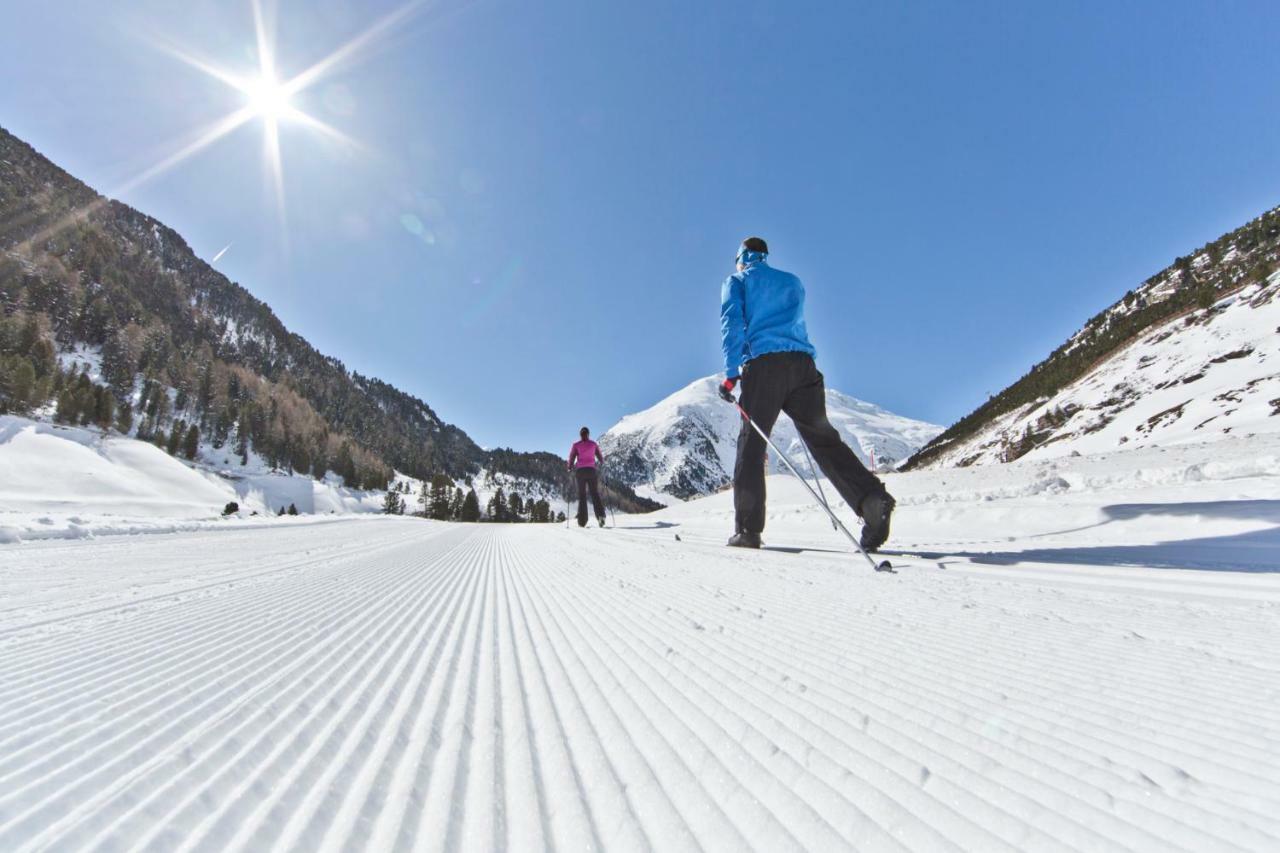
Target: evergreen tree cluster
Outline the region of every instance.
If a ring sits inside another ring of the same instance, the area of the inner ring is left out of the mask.
[[[436,520],[473,522],[480,521],[479,500],[473,488],[464,494],[461,488],[454,485],[448,476],[442,473],[437,473],[423,483],[423,487],[418,499],[419,515]]]
[[[545,499],[525,500],[517,491],[507,495],[500,485],[491,498],[486,508],[485,520],[493,522],[512,523],[530,522],[535,523],[548,523],[556,521],[556,517],[549,504]]]
[[[555,514],[546,500],[525,500],[517,493],[507,494],[500,485],[482,512],[476,489],[470,486],[466,492],[443,473],[437,473],[424,483],[417,499],[418,516],[443,521],[516,523],[521,522],[547,523],[556,521]],[[390,489],[384,502],[384,512],[402,514],[405,510],[404,496],[407,486],[395,486]]]
[[[1247,285],[1264,281],[1275,271],[1280,260],[1280,208],[1276,208],[1182,258],[1122,297],[1117,303],[1090,319],[1078,333],[1004,390],[955,423],[918,452],[902,467],[905,471],[931,462],[952,446],[975,435],[993,421],[1013,411],[1051,397],[1080,378],[1110,356],[1161,323],[1189,312],[1206,309],[1225,296]],[[1016,458],[1035,446],[1040,436],[1030,429],[1005,450],[1005,458]],[[1204,263],[1194,262],[1204,255]]]

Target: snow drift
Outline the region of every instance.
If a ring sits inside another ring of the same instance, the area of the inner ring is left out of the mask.
[[[238,502],[241,516],[272,516],[292,503],[300,513],[315,514],[377,512],[381,493],[350,490],[332,477],[321,483],[309,477],[270,472],[257,465],[239,466],[235,459],[215,468],[210,459],[201,464],[185,463],[147,442],[92,429],[44,423],[14,416],[0,416],[0,541],[87,536],[96,534],[174,529],[174,524],[217,520],[228,502]]]

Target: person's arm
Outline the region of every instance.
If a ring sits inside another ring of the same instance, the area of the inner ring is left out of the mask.
[[[577,446],[576,444],[571,447],[571,451],[569,455],[568,464],[569,469],[572,470],[576,461],[578,453]]]
[[[726,379],[736,379],[739,375],[740,367],[745,357],[747,344],[744,293],[744,280],[732,275],[727,278],[722,286],[721,303],[721,333],[726,375]]]
[[[595,449],[595,453],[596,457],[597,467],[602,467],[604,462],[604,455],[598,443],[597,442]]]

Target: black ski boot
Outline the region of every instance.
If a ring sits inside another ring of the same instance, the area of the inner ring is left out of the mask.
[[[761,548],[761,539],[760,534],[747,531],[739,531],[728,540],[727,545],[733,547],[756,549]]]
[[[587,526],[587,518],[584,516],[582,516],[577,519],[579,527],[584,528]]]
[[[862,518],[864,523],[860,539],[861,548],[868,553],[878,550],[889,537],[891,516],[897,502],[886,492],[878,492],[865,496],[861,502],[859,514]]]
[[[606,527],[606,522],[604,517],[598,517],[599,527],[603,528]]]

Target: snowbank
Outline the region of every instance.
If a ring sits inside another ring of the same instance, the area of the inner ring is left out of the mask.
[[[175,458],[149,443],[92,429],[49,424],[15,416],[0,416],[0,544],[31,539],[70,538],[124,533],[169,532],[225,522],[220,515],[227,503],[235,501],[241,507],[237,518],[272,516],[291,504],[304,514],[346,514],[379,512],[383,493],[348,489],[332,478],[320,483],[308,477],[243,469],[238,473],[229,469],[211,470],[207,464],[191,464]]]

